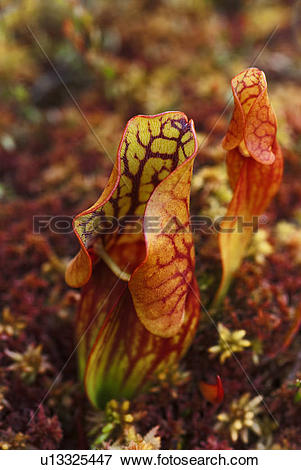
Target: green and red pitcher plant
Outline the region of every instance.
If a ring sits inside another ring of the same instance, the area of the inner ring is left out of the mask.
[[[137,116],[130,120],[125,129],[118,149],[116,162],[106,188],[100,198],[92,207],[75,218],[74,229],[82,248],[66,271],[66,282],[73,287],[83,287],[76,328],[77,338],[82,340],[79,346],[79,369],[89,398],[94,405],[101,406],[110,398],[132,397],[137,392],[143,390],[162,368],[167,368],[176,363],[185,352],[193,339],[199,319],[199,309],[198,289],[194,273],[195,256],[191,232],[163,230],[175,215],[182,226],[189,227],[189,202],[193,163],[197,150],[197,141],[193,123],[181,112],[168,112],[153,116]],[[103,222],[113,216],[119,219],[128,215],[142,216],[148,222],[156,218],[157,230],[147,229],[144,224],[142,233],[120,233],[104,235],[95,229],[100,216]]]
[[[193,122],[180,112],[166,112],[151,116],[136,116],[127,123],[118,148],[116,163],[106,186],[97,203],[74,218],[74,230],[80,244],[80,251],[67,268],[66,281],[70,286],[82,288],[76,324],[80,376],[90,400],[96,407],[102,407],[110,399],[130,398],[148,387],[159,372],[177,364],[190,345],[196,332],[200,316],[199,291],[194,271],[195,255],[190,224],[189,200],[193,166],[198,146]],[[233,196],[226,216],[233,216],[230,222],[224,222],[224,228],[235,228],[237,215],[243,216],[246,222],[263,212],[278,189],[282,174],[282,155],[276,140],[276,119],[268,100],[264,73],[255,68],[250,68],[233,79],[234,113],[223,145],[227,152],[227,165]],[[242,233],[232,230],[219,234],[219,240],[223,270],[223,276],[216,298],[218,304],[226,293],[232,278],[241,263],[252,235],[251,228]],[[219,377],[216,385],[202,384],[201,389],[205,397],[213,403],[220,401],[223,395],[221,382]],[[105,228],[114,220],[122,220],[123,229],[109,233]],[[142,221],[140,231],[135,230],[135,219]]]

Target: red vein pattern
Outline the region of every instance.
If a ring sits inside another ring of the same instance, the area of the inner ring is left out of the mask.
[[[255,68],[250,68],[236,76],[231,82],[234,99],[234,110],[228,131],[223,141],[223,146],[227,151],[227,167],[230,183],[234,193],[226,214],[233,220],[223,222],[221,227],[224,231],[219,234],[219,242],[223,267],[223,277],[216,298],[217,304],[226,293],[232,278],[241,263],[253,233],[253,221],[255,216],[259,217],[266,209],[277,192],[282,179],[283,165],[283,159],[281,151],[276,139],[276,118],[268,99],[266,79],[263,72]],[[244,225],[240,231],[237,217],[241,217]]]
[[[94,405],[102,406],[108,398],[129,397],[139,390],[143,390],[160,370],[177,362],[187,349],[194,335],[199,317],[198,290],[194,275],[195,254],[189,226],[189,202],[192,171],[197,145],[193,123],[181,112],[170,112],[154,116],[138,116],[128,121],[118,149],[117,159],[107,186],[97,202],[74,219],[74,229],[81,246],[80,252],[67,268],[66,281],[74,287],[83,286],[81,301],[77,318],[77,337],[80,342],[79,351],[80,375],[84,377],[87,394]],[[122,217],[126,215],[144,216],[143,232],[139,234],[119,234],[107,235],[101,232],[97,225],[99,218]],[[157,217],[157,232],[147,230],[146,221]]]

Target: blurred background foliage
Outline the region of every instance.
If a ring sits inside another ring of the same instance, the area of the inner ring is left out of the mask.
[[[2,0],[0,21],[0,67],[2,119],[1,145],[7,151],[21,145],[26,145],[29,134],[40,126],[77,120],[76,110],[72,108],[69,96],[50,62],[84,111],[89,114],[97,133],[114,156],[111,138],[116,142],[117,129],[132,116],[139,113],[152,114],[171,109],[180,109],[196,120],[198,131],[209,132],[230,96],[229,79],[250,65],[255,65],[264,69],[270,81],[285,82],[290,81],[290,96],[296,100],[294,84],[300,81],[300,2],[269,1],[169,0],[103,0],[99,1],[55,0],[51,2],[40,0],[24,0],[16,1]],[[17,114],[18,122],[12,122],[12,112]],[[277,98],[281,99],[281,92],[276,88]]]
[[[47,58],[51,60],[63,80],[83,108],[91,112],[93,107],[99,116],[93,116],[93,122],[104,141],[109,138],[103,128],[103,121],[109,119],[114,112],[122,124],[130,117],[138,113],[152,114],[171,109],[181,109],[196,121],[199,129],[206,131],[211,129],[213,111],[220,112],[230,96],[229,79],[252,64],[264,69],[270,79],[300,81],[300,54],[296,53],[301,47],[299,29],[300,2],[269,1],[169,0],[105,0],[97,1],[55,0],[51,2],[40,0],[22,0],[18,1],[1,0],[0,53],[1,104],[8,110],[3,123],[2,146],[11,147],[26,141],[26,132],[48,120],[52,124],[61,119],[62,105],[70,106],[70,99]],[[5,124],[12,108],[17,113],[22,130],[15,123],[9,135],[5,135]]]

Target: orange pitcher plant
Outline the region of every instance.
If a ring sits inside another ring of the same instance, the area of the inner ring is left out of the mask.
[[[97,203],[74,218],[74,230],[81,246],[78,254],[70,263],[66,272],[66,282],[73,287],[83,287],[76,323],[80,375],[85,384],[86,392],[91,402],[101,408],[111,398],[129,398],[146,388],[160,370],[176,364],[189,346],[194,336],[199,318],[199,308],[198,289],[194,273],[195,253],[189,223],[189,207],[190,189],[193,165],[197,150],[197,141],[193,123],[182,112],[168,112],[152,116],[136,116],[127,123],[118,149],[116,162],[106,187]],[[115,220],[123,223],[112,233],[107,232]],[[141,218],[141,230],[137,229]]]
[[[227,152],[226,162],[230,184],[233,190],[233,196],[228,208],[225,220],[223,221],[219,235],[219,243],[223,268],[222,280],[215,301],[216,306],[227,292],[231,280],[241,263],[257,223],[256,219],[263,213],[278,190],[282,178],[283,162],[281,150],[276,138],[277,124],[275,115],[268,98],[265,73],[256,68],[249,68],[232,79],[231,83],[234,100],[234,112],[227,133],[223,141],[223,147]]]

